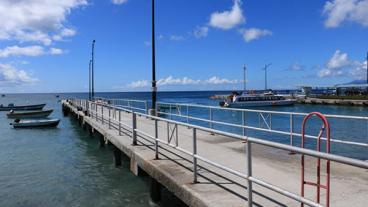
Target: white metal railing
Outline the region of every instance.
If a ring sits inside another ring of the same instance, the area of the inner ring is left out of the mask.
[[[307,113],[292,112],[274,111],[260,110],[246,109],[228,108],[204,105],[175,103],[157,102],[158,115],[165,115],[172,119],[176,117],[184,119],[188,123],[192,120],[200,121],[208,123],[210,128],[213,128],[214,124],[225,126],[236,127],[242,129],[242,135],[246,137],[246,130],[254,130],[264,132],[269,132],[289,136],[289,142],[292,147],[294,145],[293,140],[294,136],[299,137],[303,136],[299,133],[295,132],[295,119],[306,116]],[[214,120],[214,110],[218,110],[230,112],[236,112],[241,113],[242,124],[238,124],[222,121]],[[289,126],[287,131],[272,128],[272,121],[275,115],[279,117],[283,116],[289,119],[288,124]],[[364,116],[328,115],[327,113],[326,118],[353,120],[360,120],[365,121],[366,126],[368,126],[368,117]],[[368,143],[345,140],[341,138],[333,139],[329,141],[336,143],[358,146],[363,147],[368,147]],[[253,113],[258,115],[259,121],[259,127],[247,125],[246,120],[246,113]],[[195,108],[209,111],[207,118],[191,116],[189,112]],[[310,135],[306,135],[305,138],[317,139],[317,136]],[[326,140],[326,138],[322,136],[322,140]]]
[[[93,100],[98,101],[99,101],[103,103],[117,106],[131,110],[142,112],[148,114],[148,101],[144,100],[126,99],[112,99],[100,97],[97,97]]]
[[[198,175],[198,160],[202,161],[212,166],[244,179],[247,181],[247,202],[249,207],[253,206],[253,192],[252,187],[253,183],[285,196],[306,205],[316,207],[322,207],[322,205],[306,198],[262,180],[253,175],[252,166],[252,144],[257,144],[272,148],[274,148],[293,152],[339,163],[358,168],[368,169],[368,162],[342,156],[330,154],[278,143],[255,138],[248,137],[218,130],[158,117],[111,105],[83,100],[72,100],[71,102],[74,106],[83,108],[83,110],[87,110],[90,117],[98,122],[101,121],[102,125],[107,124],[109,128],[117,125],[116,129],[119,131],[120,136],[122,128],[131,131],[132,141],[132,145],[137,145],[138,139],[138,135],[143,136],[155,143],[155,158],[159,158],[159,147],[160,143],[177,150],[192,157],[193,161],[193,183],[197,183]],[[197,130],[213,133],[231,138],[240,139],[246,141],[247,148],[246,153],[247,166],[245,170],[246,173],[235,170],[223,165],[210,160],[197,154]],[[193,143],[191,151],[184,149],[177,144],[174,145],[158,138],[158,121],[170,124],[184,126],[192,129],[192,139]],[[137,129],[137,115],[148,118],[154,121],[154,135],[152,135]],[[131,125],[121,122],[121,112],[128,114],[131,114]],[[104,114],[104,110],[108,110],[108,115]],[[116,116],[116,111],[118,111],[118,119]],[[115,110],[112,115],[111,110]]]

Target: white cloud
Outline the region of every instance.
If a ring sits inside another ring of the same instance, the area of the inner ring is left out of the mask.
[[[6,58],[11,56],[15,56],[17,57],[22,56],[26,56],[35,57],[44,55],[48,54],[55,55],[59,55],[64,53],[65,52],[61,49],[57,48],[51,48],[47,51],[45,51],[45,48],[41,46],[37,45],[21,47],[20,47],[16,45],[14,46],[9,46],[3,49],[0,49],[0,58]]]
[[[181,86],[188,85],[218,85],[233,84],[237,84],[243,82],[236,79],[232,80],[215,76],[211,77],[208,79],[203,80],[199,79],[194,79],[186,77],[180,78],[175,78],[172,76],[168,76],[168,77],[160,79],[157,82],[157,86],[178,86],[183,85]],[[135,81],[127,85],[128,88],[134,88],[132,89],[138,88],[142,88],[149,87],[151,83],[147,80],[138,80],[140,81]]]
[[[234,4],[231,10],[230,11],[216,12],[212,13],[210,19],[209,25],[215,28],[226,30],[234,28],[236,26],[245,22],[245,17],[244,17],[242,12],[241,5],[242,4],[241,0],[234,0]]]
[[[120,5],[128,2],[128,0],[112,0],[112,3],[115,4]]]
[[[304,70],[304,66],[298,63],[293,63],[295,64],[290,65],[288,69],[288,70],[295,71],[300,71]]]
[[[170,38],[170,40],[175,41],[180,41],[184,40],[184,37],[179,35],[171,35]]]
[[[11,56],[32,56],[32,57],[44,55],[45,53],[44,48],[40,46],[30,46],[24,47],[14,46],[10,46],[3,49],[0,49],[0,56],[1,58],[5,58]]]
[[[323,14],[327,17],[325,21],[325,26],[329,28],[334,28],[339,27],[342,23],[347,22],[353,22],[359,24],[363,26],[368,27],[368,0],[333,0],[325,3],[324,7]]]
[[[58,48],[50,48],[49,53],[52,55],[59,55],[64,53],[64,51],[62,49]]]
[[[241,29],[238,31],[242,34],[245,41],[248,42],[259,39],[259,38],[267,36],[271,36],[272,34],[272,32],[268,30],[264,29],[252,28],[248,28],[250,29]]]
[[[1,64],[0,62],[0,84],[4,84],[11,85],[13,84],[16,85],[31,84],[37,82],[37,79],[30,76],[26,71],[18,69],[13,66],[9,64]]]
[[[21,42],[40,42],[46,45],[50,45],[54,35],[58,39],[63,36],[71,36],[75,34],[75,30],[68,29],[65,25],[67,15],[70,15],[71,10],[87,4],[87,0],[49,0],[45,1],[37,0],[2,0],[0,3],[0,40],[13,40]]]
[[[336,50],[332,57],[330,59],[326,64],[325,67],[318,71],[318,76],[321,77],[328,77],[345,76],[349,76],[352,78],[356,79],[361,80],[366,71],[366,60],[365,62],[355,61],[349,60],[348,54],[347,53],[343,53],[339,50]]]
[[[130,84],[127,85],[128,88],[141,88],[148,87],[149,85],[149,81],[145,80],[138,80],[140,81],[135,81],[130,83]]]
[[[207,36],[208,34],[209,28],[207,26],[203,26],[201,27],[197,27],[194,31],[194,33],[193,31],[195,37],[198,38],[203,38]]]

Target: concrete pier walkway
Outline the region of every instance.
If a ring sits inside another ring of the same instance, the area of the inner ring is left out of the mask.
[[[171,146],[159,143],[159,154],[156,160],[155,148],[155,120],[141,116],[136,116],[137,145],[134,145],[132,127],[133,117],[131,113],[105,108],[97,108],[98,115],[91,113],[87,116],[82,110],[78,110],[71,102],[63,101],[63,107],[78,118],[81,122],[102,135],[103,141],[112,143],[119,150],[130,158],[130,167],[132,172],[138,176],[142,170],[156,180],[159,184],[166,188],[189,206],[209,206],[213,207],[222,206],[247,206],[248,193],[247,188],[247,180],[209,164],[197,158],[198,166],[197,171],[199,176],[194,184],[193,157],[183,152],[193,152],[193,133],[196,133],[197,154],[215,163],[240,172],[247,174],[246,143],[242,140],[232,138],[178,125],[171,124],[161,121],[157,121],[158,127],[157,135],[160,142],[169,142]],[[299,195],[301,187],[300,174],[300,155],[296,154],[290,155],[288,151],[280,150],[252,143],[252,176],[288,191]],[[332,162],[331,163],[331,195],[330,206],[354,206],[359,207],[367,206],[368,196],[368,170]],[[300,206],[299,202],[259,185],[253,183],[253,206]],[[307,168],[306,175],[307,179],[313,182],[316,178],[316,159],[309,157],[306,163]],[[315,202],[316,198],[315,187],[306,187],[306,198]],[[321,205],[324,206],[325,192],[321,190]],[[119,133],[119,116],[121,121]],[[325,165],[322,163],[323,172]],[[322,183],[324,176],[322,172]],[[177,145],[181,150],[176,149]],[[118,157],[120,153],[115,153]]]

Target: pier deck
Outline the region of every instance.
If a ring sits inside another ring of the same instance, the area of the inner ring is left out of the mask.
[[[247,206],[247,183],[245,179],[198,160],[198,183],[193,183],[193,158],[179,150],[163,144],[159,144],[159,159],[155,159],[155,142],[146,135],[155,136],[155,121],[145,117],[136,116],[137,130],[137,145],[132,145],[132,129],[128,126],[132,126],[132,113],[103,109],[104,118],[102,122],[102,114],[87,116],[69,102],[63,101],[63,105],[86,124],[102,135],[105,140],[113,144],[131,159],[131,171],[137,175],[141,169],[156,180],[189,206]],[[253,176],[269,183],[296,194],[300,194],[300,154],[289,155],[289,152],[255,144],[252,144],[252,154]],[[331,162],[331,206],[366,206],[368,191],[368,170]],[[246,145],[244,141],[202,131],[196,129],[198,155],[234,170],[246,173],[247,163],[245,154]],[[253,183],[253,196],[254,206],[300,206],[298,202]],[[178,125],[171,141],[172,146],[177,146],[189,152],[193,151],[193,129]],[[158,139],[163,142],[167,142],[168,124],[158,120]],[[315,158],[308,158],[306,177],[313,182],[316,178],[315,167]],[[306,198],[315,201],[315,190],[312,186],[306,189]],[[121,135],[119,135],[119,126],[118,122],[119,112],[121,120]],[[321,204],[324,205],[324,193],[322,189]],[[175,126],[170,123],[171,129]],[[170,136],[173,131],[169,130]],[[111,118],[107,118],[109,113]]]

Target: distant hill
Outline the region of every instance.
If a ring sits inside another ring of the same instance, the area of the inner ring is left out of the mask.
[[[344,84],[364,84],[368,81],[364,80],[356,80],[352,81]]]

